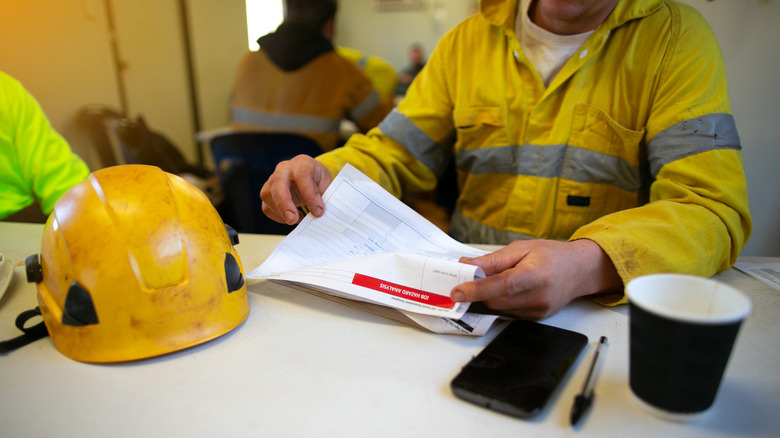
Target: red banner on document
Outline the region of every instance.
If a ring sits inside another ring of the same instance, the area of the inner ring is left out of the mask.
[[[405,299],[416,302],[422,303],[441,308],[452,308],[456,305],[449,297],[431,293],[416,289],[396,284],[360,274],[355,274],[352,281],[353,284]]]

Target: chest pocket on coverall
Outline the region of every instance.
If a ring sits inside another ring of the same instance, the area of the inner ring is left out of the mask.
[[[561,236],[570,236],[577,228],[610,213],[638,206],[641,186],[640,163],[646,162],[645,130],[637,131],[626,128],[601,109],[585,104],[578,104],[574,110],[570,134],[563,160],[560,181],[556,195],[556,213],[557,219],[552,233]]]

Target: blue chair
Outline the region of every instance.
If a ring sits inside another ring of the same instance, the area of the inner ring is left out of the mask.
[[[296,134],[256,132],[234,132],[215,136],[210,141],[211,151],[224,197],[223,201],[217,209],[222,217],[224,222],[240,232],[264,234],[287,234],[295,227],[278,223],[268,218],[261,210],[260,190],[279,162],[290,159],[300,154],[315,156],[322,153],[320,146],[312,139]]]

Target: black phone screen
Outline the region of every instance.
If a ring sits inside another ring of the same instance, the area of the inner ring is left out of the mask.
[[[541,412],[552,394],[566,375],[572,364],[576,361],[588,340],[585,335],[568,330],[528,321],[516,320],[511,323],[476,356],[471,360],[451,382],[451,388],[457,397],[490,409],[521,418],[530,418]]]

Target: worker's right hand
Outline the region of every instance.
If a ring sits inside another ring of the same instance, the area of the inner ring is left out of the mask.
[[[274,172],[262,187],[260,193],[263,213],[273,220],[290,225],[298,224],[304,217],[296,207],[304,206],[316,217],[320,217],[324,212],[324,203],[322,195],[333,180],[325,166],[310,156],[304,155],[298,155],[290,160],[279,163]]]

